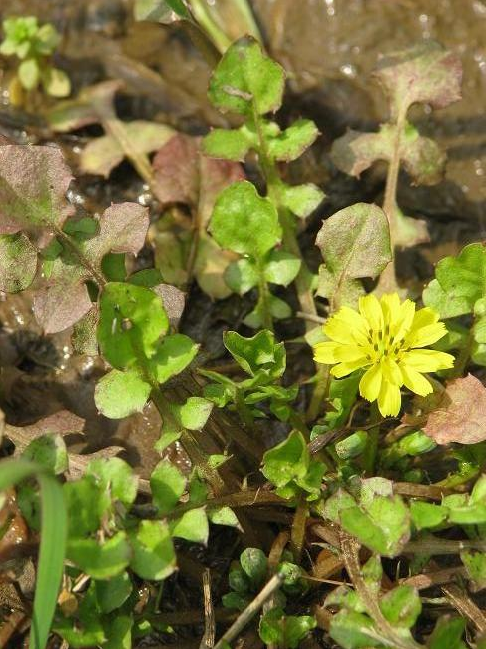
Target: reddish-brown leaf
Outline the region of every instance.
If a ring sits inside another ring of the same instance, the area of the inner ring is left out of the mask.
[[[469,373],[466,377],[456,379],[448,384],[443,394],[439,406],[428,414],[427,422],[423,429],[425,433],[433,439],[438,444],[444,445],[454,442],[465,444],[474,444],[486,440],[486,390],[481,381]]]

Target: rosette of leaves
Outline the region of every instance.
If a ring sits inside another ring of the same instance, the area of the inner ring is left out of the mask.
[[[223,112],[234,113],[243,116],[244,124],[235,130],[214,129],[204,140],[204,149],[207,155],[238,161],[243,161],[250,150],[257,151],[261,165],[273,165],[277,162],[289,162],[299,157],[316,139],[318,131],[313,121],[302,119],[298,120],[282,131],[277,123],[265,117],[269,113],[274,113],[282,104],[285,74],[280,65],[263,54],[260,45],[250,37],[245,37],[232,44],[223,57],[212,76],[209,91],[209,97],[213,104]],[[278,179],[275,188],[278,192],[279,203],[296,216],[305,217],[315,209],[324,197],[322,193],[313,183],[292,187]]]
[[[209,370],[198,370],[202,375],[214,382],[204,387],[204,396],[221,408],[230,404],[235,407],[244,422],[251,427],[255,417],[262,417],[266,414],[260,409],[259,404],[268,404],[269,410],[281,420],[285,421],[289,418],[292,408],[290,404],[297,396],[298,386],[284,387],[279,384],[286,367],[286,354],[283,342],[277,344],[273,333],[267,330],[262,330],[249,339],[233,331],[226,332],[223,338],[225,346],[235,360],[249,377],[241,381],[235,381],[220,373]]]
[[[463,248],[459,255],[446,257],[437,264],[434,278],[423,291],[423,300],[426,305],[432,307],[446,322],[448,334],[439,345],[441,349],[459,349],[460,353],[453,372],[457,376],[461,374],[470,358],[478,365],[486,366],[486,286],[484,280],[486,273],[486,247],[480,243],[473,243]],[[473,321],[471,326],[463,326],[469,322]]]
[[[466,649],[462,639],[466,622],[460,618],[452,618],[445,616],[439,619],[426,645],[418,644],[414,638],[412,631],[422,611],[422,603],[417,589],[409,585],[400,585],[385,593],[381,593],[381,583],[383,571],[379,557],[373,555],[360,569],[361,587],[355,591],[347,586],[340,586],[326,598],[324,606],[338,608],[338,613],[332,616],[329,632],[331,637],[344,649],[359,649],[363,647],[383,647],[407,649],[427,648],[432,649]]]
[[[215,240],[222,248],[242,255],[242,259],[230,264],[225,273],[225,279],[229,287],[236,292],[243,295],[254,287],[258,287],[258,301],[254,309],[245,319],[245,324],[254,328],[263,327],[271,330],[273,320],[289,317],[291,313],[290,306],[270,292],[269,284],[288,286],[296,276],[300,267],[300,261],[295,255],[276,248],[283,236],[276,209],[269,199],[259,196],[254,186],[248,181],[241,181],[233,184],[222,192],[216,201],[211,220],[210,230]]]
[[[189,211],[190,218],[173,217],[171,210],[167,210],[162,217],[151,229],[149,237],[155,250],[155,263],[166,281],[177,286],[186,286],[194,276],[202,289],[213,298],[222,299],[229,296],[232,291],[224,280],[224,272],[235,256],[232,252],[222,250],[207,231],[215,201],[219,193],[230,184],[244,177],[242,166],[238,163],[210,158],[200,152],[200,139],[179,133],[172,136],[168,142],[159,149],[153,160],[155,194],[164,207],[176,204],[185,205]]]
[[[456,54],[446,51],[439,44],[429,40],[406,50],[394,53],[382,58],[373,75],[382,88],[388,102],[390,118],[376,133],[363,133],[351,130],[333,143],[332,158],[340,170],[357,177],[379,159],[388,162],[388,170],[383,208],[389,220],[392,247],[409,247],[429,239],[424,222],[404,216],[397,203],[396,194],[399,169],[401,165],[415,183],[430,185],[437,183],[441,179],[445,161],[445,155],[434,141],[420,135],[415,127],[407,121],[407,115],[411,106],[418,103],[427,104],[434,108],[442,108],[460,99],[460,86],[462,75],[461,63]],[[383,283],[383,289],[391,290],[396,283],[394,272]]]
[[[2,23],[4,39],[0,46],[0,54],[7,56],[15,56],[21,61],[17,69],[17,73],[10,85],[10,96],[12,103],[22,103],[22,93],[20,89],[27,91],[35,91],[41,84],[45,93],[53,97],[66,97],[71,92],[71,86],[69,78],[65,72],[51,64],[51,58],[60,42],[60,35],[52,24],[48,23],[40,26],[36,17],[32,16],[8,17]]]
[[[249,547],[242,552],[239,561],[234,561],[231,566],[228,578],[231,591],[223,596],[223,603],[226,608],[242,610],[247,606],[264,585],[269,577],[268,573],[269,569],[267,557],[261,549]],[[274,595],[275,606],[285,607],[287,596],[301,595],[307,591],[308,587],[304,577],[304,573],[302,569],[291,561],[292,557],[290,552],[284,551],[275,572],[280,572],[283,576],[281,588]]]

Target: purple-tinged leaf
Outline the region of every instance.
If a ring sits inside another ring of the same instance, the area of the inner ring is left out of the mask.
[[[373,75],[378,80],[389,100],[393,119],[400,115],[405,115],[411,105],[418,102],[430,104],[434,108],[442,108],[461,99],[462,64],[458,55],[443,48],[439,43],[428,40],[420,43],[406,50],[397,52],[383,57]]]
[[[144,244],[149,222],[147,209],[135,203],[122,203],[108,208],[100,218],[98,235],[78,244],[78,254],[70,254],[67,258],[61,255],[53,262],[50,276],[44,288],[37,295],[34,301],[34,312],[39,323],[46,333],[55,333],[63,330],[74,324],[89,312],[93,305],[89,297],[85,282],[96,274],[102,277],[101,264],[103,257],[110,252],[136,254]]]
[[[11,293],[14,293],[22,291],[29,287],[35,276],[37,268],[37,249],[33,245],[25,234],[20,233],[9,235],[0,235],[0,290]]]
[[[369,277],[376,278],[391,260],[390,237],[387,217],[381,208],[372,204],[358,203],[341,210],[324,221],[316,240],[316,245],[319,247],[325,263],[321,265],[319,272],[319,282],[317,294],[328,299],[333,311],[343,305],[355,306],[358,297],[365,292],[358,279]]]
[[[420,136],[414,127],[409,124],[401,131],[399,140],[397,140],[397,126],[389,124],[383,124],[378,133],[362,133],[351,130],[333,143],[331,154],[334,162],[341,171],[357,177],[365,170],[378,160],[391,161],[396,147],[398,145],[400,159],[406,170],[416,183],[430,185],[435,184],[441,180],[445,162],[445,155],[438,145],[431,139]]]
[[[187,204],[197,212],[198,219],[201,225],[207,225],[218,194],[226,187],[238,180],[242,180],[244,176],[242,166],[235,162],[210,158],[203,155],[200,149],[200,139],[177,133],[157,152],[153,162],[153,166],[155,174],[155,189],[157,197],[163,204],[179,202]]]
[[[73,213],[74,209],[67,201],[65,195],[72,179],[72,175],[64,160],[62,153],[58,148],[45,146],[8,145],[0,147],[0,234],[13,234],[21,230],[35,233],[42,229],[47,228],[53,231],[62,227],[67,217]]]

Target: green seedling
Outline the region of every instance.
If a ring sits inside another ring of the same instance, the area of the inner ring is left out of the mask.
[[[69,78],[64,71],[52,65],[52,56],[60,43],[61,37],[53,25],[49,23],[40,26],[36,17],[32,16],[25,17],[10,17],[5,19],[2,24],[4,35],[4,39],[0,45],[0,54],[9,57],[14,56],[20,61],[15,75],[10,83],[10,102],[15,105],[21,105],[25,103],[25,93],[33,94],[40,86],[47,95],[58,98],[68,96],[72,90]]]

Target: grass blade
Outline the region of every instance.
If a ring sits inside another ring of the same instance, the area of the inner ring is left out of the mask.
[[[33,463],[22,460],[8,460],[0,462],[0,492],[29,477],[35,477],[39,483],[41,491],[41,537],[38,561],[37,580],[33,611],[29,649],[44,649],[47,642],[56,605],[59,588],[63,572],[67,530],[67,516],[62,487],[53,476],[45,472],[43,468]]]

